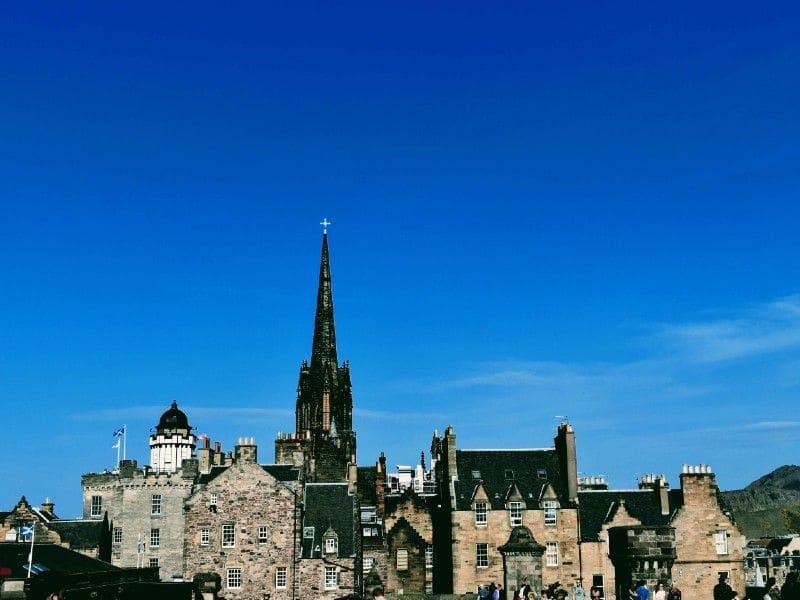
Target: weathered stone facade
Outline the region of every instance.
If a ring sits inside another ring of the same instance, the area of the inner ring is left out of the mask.
[[[261,600],[267,592],[271,598],[292,598],[296,575],[294,566],[298,555],[298,527],[300,516],[300,505],[298,498],[297,471],[293,471],[295,481],[281,481],[269,472],[270,468],[251,462],[237,462],[228,467],[216,467],[207,478],[202,478],[195,491],[185,502],[185,533],[182,551],[184,558],[183,571],[188,579],[198,574],[212,572],[220,576],[224,598],[232,600]]]
[[[161,580],[183,580],[184,501],[191,493],[197,472],[197,460],[185,460],[177,472],[155,472],[146,467],[138,468],[135,460],[122,461],[119,471],[114,472],[84,475],[81,480],[83,491],[83,518],[100,520],[106,511],[112,527],[111,563],[119,567],[159,566]]]

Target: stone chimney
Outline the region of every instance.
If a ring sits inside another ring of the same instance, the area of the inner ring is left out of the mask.
[[[576,502],[578,487],[576,446],[574,430],[571,424],[565,422],[560,424],[557,431],[557,435],[554,440],[555,448],[562,474],[566,481],[568,498],[570,502]]]
[[[210,447],[210,439],[207,437],[203,437],[203,447],[198,450],[198,461],[199,463],[198,468],[201,473],[206,473],[210,472],[212,461],[212,451]]]
[[[257,464],[257,446],[254,437],[240,437],[236,446],[235,447],[235,462],[244,464],[247,463]]]
[[[705,464],[695,465],[689,465],[683,464],[680,476],[681,487],[684,498],[684,504],[688,504],[694,500],[702,503],[706,498],[713,497],[716,504],[717,487],[715,479],[715,475],[710,465]]]
[[[383,519],[385,516],[385,503],[387,479],[386,464],[386,459],[385,455],[382,451],[376,464],[375,490],[376,492],[376,513],[379,519]]]
[[[42,511],[49,512],[47,513],[54,514],[54,504],[50,497],[47,497],[41,506]]]

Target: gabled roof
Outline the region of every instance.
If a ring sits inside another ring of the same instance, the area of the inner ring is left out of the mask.
[[[33,564],[41,566],[36,569],[40,571],[45,570],[63,573],[84,573],[118,571],[121,569],[108,563],[84,555],[55,544],[35,544],[33,552]],[[24,578],[27,574],[28,554],[30,550],[30,543],[0,542],[0,566],[8,566],[12,571],[11,578]]]
[[[299,480],[300,469],[292,465],[284,464],[269,464],[267,465],[259,465],[262,469],[280,481],[286,482]],[[216,465],[211,467],[209,473],[200,474],[196,483],[202,484],[206,484],[214,480],[233,465]]]
[[[518,487],[528,508],[538,508],[542,488],[548,483],[552,484],[563,506],[567,503],[565,483],[562,479],[555,449],[521,449],[519,450],[456,450],[456,456],[458,479],[455,483],[456,503],[457,510],[471,510],[471,499],[478,484],[482,484],[488,495],[492,509],[504,509],[510,487],[514,484]]]
[[[669,514],[662,515],[658,491],[650,489],[642,490],[589,490],[579,492],[579,505],[581,541],[596,541],[603,525],[612,519],[619,509],[622,501],[628,514],[646,526],[657,526],[668,525],[674,511],[683,504],[683,498],[680,490],[670,490],[668,494],[669,500]]]
[[[58,533],[63,541],[69,543],[71,549],[90,549],[99,547],[101,539],[103,522],[98,520],[55,520],[46,525],[47,528]]]
[[[325,532],[331,529],[335,532],[338,540],[338,557],[351,557],[355,552],[355,542],[354,537],[359,526],[356,521],[360,517],[356,513],[357,500],[355,496],[348,494],[348,483],[308,483],[305,488],[302,547],[301,558],[323,557],[322,553],[315,552],[317,547],[324,548],[322,539]],[[313,528],[313,537],[306,537],[307,528]]]

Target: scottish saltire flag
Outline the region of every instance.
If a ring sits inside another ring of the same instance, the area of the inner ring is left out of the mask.
[[[116,437],[122,436],[125,432],[125,426],[123,426],[116,430],[115,431],[112,435]]]
[[[21,526],[18,531],[20,536],[26,537],[34,534],[34,528],[35,526],[36,525],[32,524],[28,526]]]
[[[121,439],[122,438],[118,437],[116,442],[112,445],[112,449],[116,449],[120,448],[120,443]]]

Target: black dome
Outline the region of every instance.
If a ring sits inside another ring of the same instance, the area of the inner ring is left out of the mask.
[[[158,425],[158,429],[190,429],[188,419],[185,413],[178,409],[177,402],[173,401],[171,407],[161,417]]]

